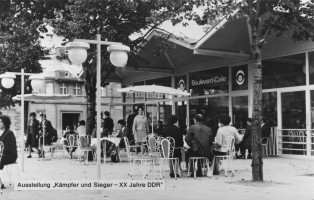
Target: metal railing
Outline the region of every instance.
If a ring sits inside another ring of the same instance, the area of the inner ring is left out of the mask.
[[[283,129],[279,130],[278,128],[277,133],[278,142],[279,150],[280,154],[291,155],[298,155],[313,156],[314,154],[314,129]]]

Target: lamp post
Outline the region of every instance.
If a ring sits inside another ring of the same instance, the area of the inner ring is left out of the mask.
[[[22,167],[21,168],[22,172],[24,172],[24,144],[24,95],[24,79],[25,75],[31,77],[28,79],[32,80],[31,84],[33,89],[37,91],[42,87],[44,78],[41,75],[32,73],[24,73],[24,68],[22,68],[20,73],[16,72],[6,72],[5,74],[1,74],[0,77],[2,80],[1,79],[1,83],[3,87],[9,89],[10,87],[11,89],[14,84],[14,80],[16,77],[16,75],[21,75],[21,115],[20,113],[21,119],[21,125],[20,129],[21,129],[20,135],[22,154],[21,163]]]
[[[122,45],[122,43],[103,41],[101,41],[101,35],[97,33],[97,40],[93,40],[77,39],[72,42],[67,43],[66,48],[68,51],[68,56],[71,61],[75,64],[82,64],[86,60],[87,56],[86,49],[89,49],[89,44],[97,44],[97,55],[96,78],[97,79],[96,86],[96,107],[97,113],[96,117],[97,147],[96,151],[97,153],[97,178],[100,179],[101,177],[101,150],[100,139],[101,135],[100,131],[100,127],[101,121],[100,123],[101,114],[100,116],[101,108],[101,90],[100,92],[101,84],[101,45],[109,46],[106,50],[111,53],[110,58],[111,63],[117,67],[123,67],[126,65],[128,57],[127,54],[130,50],[129,46]]]

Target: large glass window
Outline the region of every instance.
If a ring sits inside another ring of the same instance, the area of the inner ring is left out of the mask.
[[[229,112],[228,101],[229,97],[225,96],[222,97],[204,98],[198,99],[194,99],[190,100],[190,123],[192,126],[193,122],[194,124],[193,119],[196,114],[201,114],[203,115],[205,120],[205,124],[210,127],[211,127],[215,134],[216,131],[218,127],[218,123],[219,117],[223,114],[228,114]]]
[[[283,142],[282,146],[284,154],[289,154],[306,155],[306,135],[303,129],[305,129],[305,119],[306,115],[305,108],[305,91],[298,91],[296,92],[292,92],[282,93],[282,125],[283,129],[282,134],[282,142]]]
[[[298,86],[305,85],[306,82],[304,70],[305,60],[305,54],[298,54],[296,55],[288,56],[284,57],[268,59],[262,61],[263,68],[262,72],[263,80],[263,89],[278,88],[285,87]]]
[[[190,92],[192,96],[197,96],[214,94],[227,93],[229,92],[229,68],[227,67],[224,67],[220,68],[212,69],[196,72],[190,73],[189,82],[189,86]]]
[[[263,116],[266,120],[267,119],[269,126],[274,127],[278,126],[277,125],[277,93],[275,92],[270,92],[268,93],[263,93],[262,100],[262,104]]]
[[[303,91],[299,91],[297,92],[292,92],[282,93],[282,125],[283,129],[304,129],[305,127],[305,92]]]
[[[239,96],[235,97],[232,97],[232,101],[233,117],[233,125],[238,129],[245,129],[247,124],[248,112],[248,96]]]

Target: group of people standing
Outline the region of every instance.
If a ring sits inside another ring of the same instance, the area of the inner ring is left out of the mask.
[[[26,134],[26,140],[25,145],[28,149],[29,154],[26,158],[32,158],[31,152],[33,151],[32,148],[36,149],[38,153],[39,157],[39,158],[44,157],[44,154],[42,150],[42,146],[43,144],[48,145],[57,140],[58,138],[57,132],[53,127],[50,121],[46,118],[46,114],[40,114],[40,116],[41,120],[39,122],[36,118],[36,113],[32,111],[29,115],[29,119],[27,123]]]

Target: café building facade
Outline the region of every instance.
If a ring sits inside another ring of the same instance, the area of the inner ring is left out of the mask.
[[[193,115],[200,113],[205,117],[205,123],[215,129],[220,115],[225,113],[231,116],[233,125],[241,131],[245,130],[247,118],[252,116],[253,100],[254,95],[253,86],[253,76],[251,56],[251,46],[249,26],[244,18],[230,21],[224,19],[207,33],[200,40],[193,40],[186,38],[181,38],[173,36],[166,38],[162,32],[155,30],[147,37],[147,41],[137,54],[150,62],[135,69],[126,67],[117,71],[124,87],[131,85],[149,85],[154,84],[178,88],[190,92],[192,96],[186,97],[176,97],[160,95],[131,94],[124,94],[122,103],[125,116],[133,109],[141,105],[146,106],[146,113],[148,117],[154,116],[154,121],[161,120],[165,124],[167,116],[174,114],[178,116],[180,128],[184,131],[193,121]],[[272,128],[272,135],[268,145],[268,154],[273,155],[292,155],[312,157],[314,156],[314,66],[314,42],[308,41],[294,42],[291,38],[291,33],[286,33],[280,37],[270,36],[262,52],[263,66],[262,74],[263,82],[262,86],[263,98],[263,116]],[[165,51],[160,50],[160,37],[155,36],[162,36],[170,42]]]

